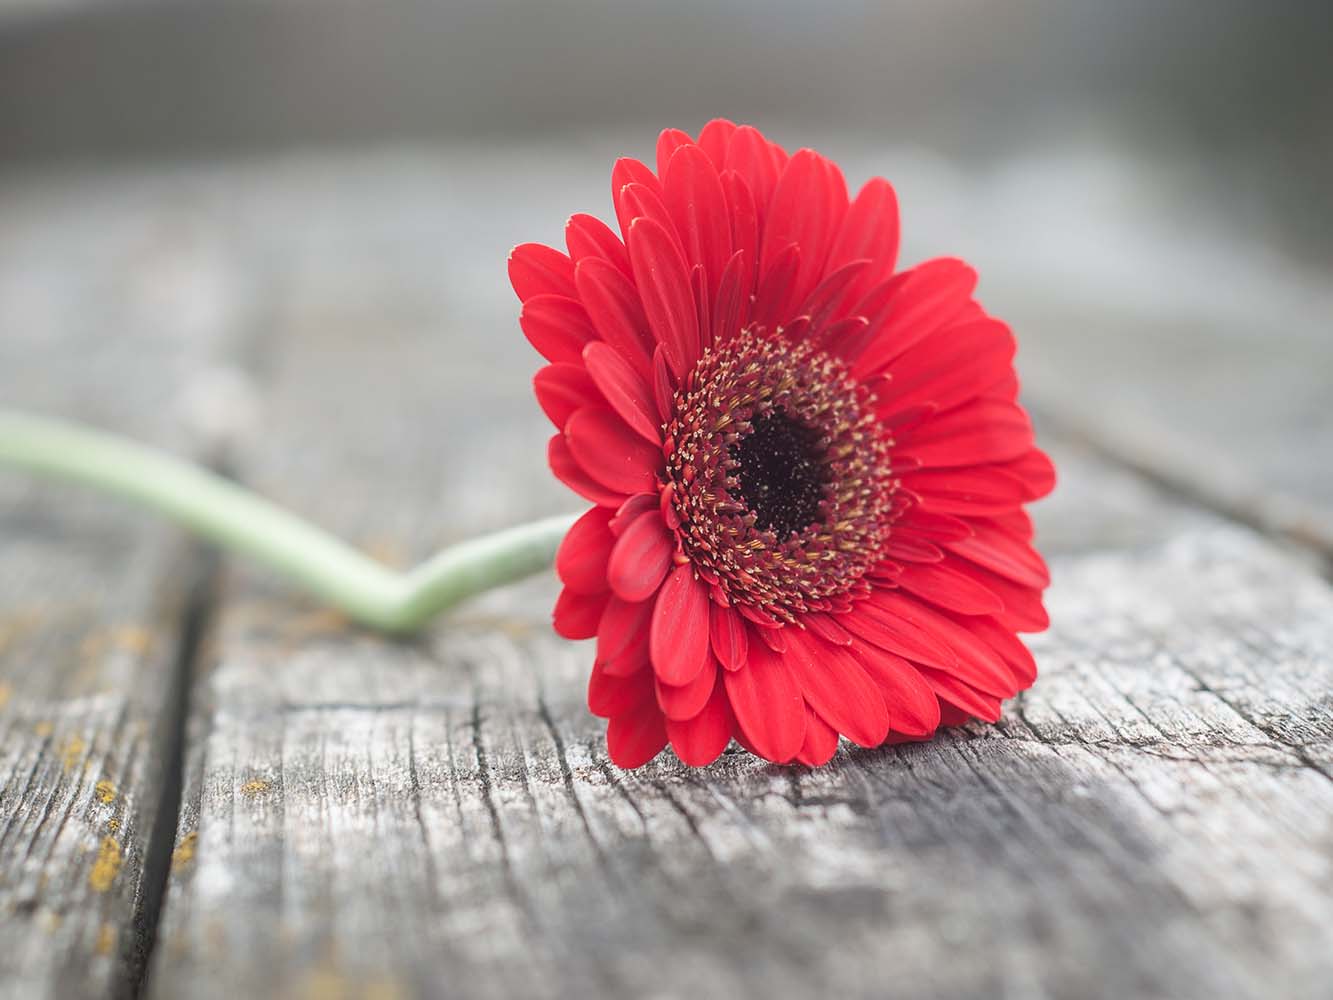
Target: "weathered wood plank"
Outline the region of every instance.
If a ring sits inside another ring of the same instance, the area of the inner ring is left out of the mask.
[[[65,998],[126,993],[141,978],[165,871],[152,857],[169,851],[177,779],[170,774],[174,735],[181,717],[179,665],[187,607],[202,565],[175,534],[152,520],[70,489],[39,485],[0,468],[0,996]],[[61,182],[0,185],[0,397],[6,405],[71,415],[178,448],[192,444],[179,421],[207,398],[235,316],[221,295],[211,311],[209,294],[231,275],[206,243],[191,238],[186,217],[154,205],[162,191],[146,187]]]
[[[1057,553],[1053,632],[1037,641],[1045,676],[997,728],[973,727],[919,747],[844,752],[824,771],[770,768],[736,754],[700,773],[663,760],[632,774],[611,767],[582,701],[589,651],[551,638],[545,624],[553,588],[541,582],[485,599],[413,645],[359,636],[248,572],[237,576],[197,688],[177,853],[153,981],[155,995],[554,995],[880,995],[895,988],[926,996],[1263,995],[1278,981],[1289,995],[1319,995],[1331,969],[1325,860],[1333,815],[1328,688],[1333,676],[1333,598],[1322,581],[1254,535],[1171,500],[1076,448],[1059,449],[1067,484],[1041,514]],[[410,562],[450,535],[565,505],[539,461],[544,431],[525,394],[529,361],[471,325],[467,299],[443,331],[383,310],[289,312],[267,360],[266,432],[239,456],[243,475],[342,531]]]

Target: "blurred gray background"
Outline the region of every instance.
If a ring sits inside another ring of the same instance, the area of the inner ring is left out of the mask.
[[[207,156],[247,151],[541,133],[558,135],[571,127],[700,123],[716,114],[759,122],[835,128],[972,159],[999,157],[1081,136],[1199,163],[1195,184],[1216,191],[1247,224],[1274,229],[1326,255],[1331,208],[1326,186],[1333,155],[1332,4],[1318,0],[1259,3],[1237,0],[954,2],[797,3],[790,0],[525,2],[521,0],[255,2],[0,0],[0,145],[7,163],[113,157]]]

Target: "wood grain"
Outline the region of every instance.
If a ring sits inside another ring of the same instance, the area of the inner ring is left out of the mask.
[[[179,536],[156,521],[69,488],[35,484],[0,468],[0,996],[60,998],[125,994],[142,978],[162,890],[179,779],[173,772],[187,609],[204,564]],[[204,444],[190,416],[207,403],[229,344],[236,297],[228,295],[215,314],[201,311],[207,291],[231,280],[228,265],[183,227],[177,214],[154,204],[157,193],[34,183],[0,188],[0,399],[6,405],[76,417],[200,455]]]

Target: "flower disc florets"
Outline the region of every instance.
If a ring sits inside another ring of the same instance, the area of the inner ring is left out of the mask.
[[[730,603],[791,622],[799,611],[829,609],[832,600],[865,587],[862,579],[880,552],[889,530],[894,486],[889,457],[892,442],[872,413],[868,391],[854,381],[844,363],[806,343],[793,343],[752,328],[702,356],[675,397],[675,418],[665,427],[668,444],[667,476],[684,549],[702,575],[716,585]]]

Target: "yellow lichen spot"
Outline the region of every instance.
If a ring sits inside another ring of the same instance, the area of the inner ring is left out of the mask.
[[[117,933],[114,925],[104,924],[100,927],[95,947],[97,954],[104,956],[109,955],[113,952],[117,939]]]
[[[0,681],[0,708],[3,708],[11,699],[13,690],[11,685],[7,682]]]
[[[152,644],[152,635],[150,631],[140,626],[128,625],[114,630],[111,636],[111,642],[118,649],[141,655],[149,651]]]
[[[198,836],[197,831],[191,831],[183,836],[172,854],[171,861],[171,868],[173,872],[178,872],[188,865],[194,858]]]
[[[305,1000],[345,1000],[353,995],[352,985],[334,969],[316,968],[306,973],[296,995]]]
[[[63,767],[68,771],[75,767],[82,757],[87,748],[86,742],[80,737],[76,735],[70,737],[62,746],[60,752]]]
[[[385,978],[372,980],[366,984],[362,992],[362,1000],[404,1000],[408,995],[407,991],[395,980]]]
[[[54,729],[53,723],[49,721],[39,721],[34,726],[34,733],[41,738],[47,738],[53,733]]]
[[[97,782],[94,788],[94,794],[98,801],[104,804],[110,804],[115,800],[117,793],[116,787],[110,780],[104,779]]]
[[[102,840],[89,877],[89,885],[96,892],[106,892],[113,884],[123,863],[123,853],[119,843],[114,837],[108,836]]]
[[[252,798],[256,797],[268,791],[271,787],[271,783],[264,779],[255,778],[248,781],[241,786],[241,792],[246,796]]]
[[[373,538],[365,543],[364,548],[367,553],[392,568],[399,569],[406,568],[407,555],[402,544],[398,540],[390,538]]]
[[[107,821],[107,829],[112,832],[118,831],[120,827],[120,824],[118,819],[113,818]]]
[[[287,640],[294,641],[312,639],[322,637],[339,635],[347,631],[350,623],[346,615],[334,609],[319,609],[296,617],[286,624],[284,630]]]

